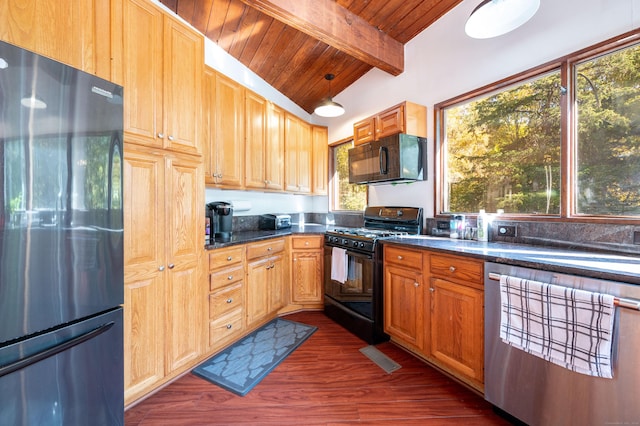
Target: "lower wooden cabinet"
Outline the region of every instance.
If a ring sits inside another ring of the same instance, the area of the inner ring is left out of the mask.
[[[240,336],[245,330],[244,316],[245,298],[245,246],[234,246],[214,250],[209,253],[209,280],[208,313],[209,322],[208,329],[208,347],[210,351],[218,350]]]
[[[423,249],[384,244],[384,264],[385,330],[393,340],[427,361],[446,371],[477,390],[483,391],[484,371],[484,310],[483,261],[460,256],[446,255]]]
[[[297,305],[302,305],[311,308],[318,308],[322,306],[323,302],[323,276],[324,254],[323,250],[324,238],[322,235],[300,235],[291,237],[291,303]]]
[[[282,308],[283,298],[284,280],[286,276],[285,269],[285,242],[284,237],[247,245],[246,315],[247,326],[252,327],[274,316],[278,309]]]

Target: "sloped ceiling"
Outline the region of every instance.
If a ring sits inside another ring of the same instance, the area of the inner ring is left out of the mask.
[[[227,52],[307,112],[312,113],[316,105],[326,98],[335,96],[374,67],[393,75],[400,75],[404,69],[404,45],[463,0],[160,0],[167,6]],[[330,83],[324,78],[328,73],[336,75]]]

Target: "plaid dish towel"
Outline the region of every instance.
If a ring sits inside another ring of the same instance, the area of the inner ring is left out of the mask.
[[[606,378],[612,378],[611,360],[613,328],[615,309],[613,296],[502,275],[500,279],[501,309],[500,338],[506,343],[573,371],[588,375]]]

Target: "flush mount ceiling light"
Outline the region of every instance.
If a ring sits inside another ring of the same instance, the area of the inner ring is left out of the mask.
[[[314,113],[322,117],[334,117],[341,116],[345,111],[343,107],[339,103],[335,102],[331,99],[331,80],[333,80],[335,76],[332,74],[326,74],[325,79],[329,81],[329,97],[321,102],[315,109]]]
[[[529,20],[537,11],[540,4],[540,0],[483,0],[472,12],[465,25],[465,30],[466,34],[473,38],[482,39],[499,36],[507,33],[519,27]]]

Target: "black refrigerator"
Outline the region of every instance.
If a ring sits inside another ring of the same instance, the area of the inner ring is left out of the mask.
[[[73,68],[0,41],[0,423],[14,425],[124,425],[123,320],[123,259],[122,140],[123,126],[122,87]]]

